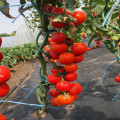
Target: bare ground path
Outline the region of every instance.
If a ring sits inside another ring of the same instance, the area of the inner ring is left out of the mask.
[[[80,94],[78,99],[73,104],[63,107],[58,107],[58,109],[55,109],[48,107],[47,114],[45,118],[42,119],[45,120],[120,120],[120,94],[115,101],[112,101],[113,96],[117,93],[120,88],[120,85],[114,81],[114,77],[118,74],[120,70],[119,68],[120,68],[118,63],[113,63],[108,69],[104,78],[103,83],[98,86],[94,86],[97,82],[102,76],[105,69],[108,64],[116,59],[117,58],[103,47],[93,50],[89,51],[87,55],[85,57],[84,61],[78,64],[79,66],[79,70],[77,71],[78,75],[78,78],[76,82],[80,83],[82,85],[83,89],[82,93]],[[33,116],[33,113],[36,109],[36,107],[20,105],[16,104],[7,103],[7,106],[4,111],[4,107],[0,105],[1,110],[9,120],[41,120],[34,117],[36,116]],[[26,100],[25,97],[29,92],[20,88],[19,88],[16,93],[12,96],[12,100],[14,101],[32,103],[38,104],[36,94],[32,93]],[[38,62],[37,61],[32,72],[30,76],[26,80],[23,85],[26,88],[32,89],[37,83],[39,78],[38,73],[39,67],[40,67]],[[23,72],[22,68],[24,69],[23,65],[19,64],[20,66],[18,71],[20,71],[24,73],[21,74],[26,74]],[[49,74],[51,65],[49,64],[47,69]],[[16,76],[13,81],[14,84],[14,82],[17,77],[17,73],[14,72],[13,74],[16,74]],[[26,69],[29,69],[30,65],[28,65]],[[30,63],[25,63],[28,64]],[[19,76],[22,77],[21,75]],[[16,83],[18,82],[17,80]]]

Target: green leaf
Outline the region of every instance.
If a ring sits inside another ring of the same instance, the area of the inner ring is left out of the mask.
[[[64,0],[65,5],[67,10],[72,11],[74,10],[74,5],[75,7],[76,1],[74,0]]]
[[[117,51],[113,46],[113,42],[109,40],[105,40],[103,41],[107,48],[111,53],[115,53]]]
[[[95,3],[98,5],[105,5],[105,1],[103,0],[94,0],[94,4]]]
[[[113,12],[111,19],[114,19],[118,17],[119,13],[119,11],[117,10]]]
[[[90,39],[88,43],[88,47],[89,47],[91,43],[94,39],[95,38],[97,37],[96,33],[95,35],[93,35]]]
[[[12,17],[9,13],[9,6],[8,8],[9,4],[6,0],[0,0],[0,7],[3,7],[1,8],[0,9],[0,10],[5,16],[9,18],[14,19],[14,17]]]
[[[98,22],[96,22],[94,23],[98,30],[102,32],[108,32],[107,28],[106,30],[104,26],[103,28]]]
[[[56,17],[53,21],[54,22],[61,22],[63,18],[63,15],[60,14],[60,15]]]

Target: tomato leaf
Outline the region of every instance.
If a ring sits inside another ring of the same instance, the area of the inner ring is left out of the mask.
[[[95,35],[93,35],[90,39],[88,43],[88,47],[89,47],[91,43],[94,39],[95,38],[97,37],[96,33]]]
[[[95,0],[94,3],[96,3],[98,6],[98,4],[101,5],[105,5],[105,1],[103,0]]]
[[[73,11],[75,6],[76,2],[75,0],[64,0],[65,5],[67,10],[72,11]]]
[[[115,53],[117,51],[113,46],[113,42],[109,40],[105,40],[103,41],[107,48],[111,53]]]
[[[98,22],[96,22],[94,23],[98,30],[102,32],[108,32],[107,28],[106,30],[104,26],[103,28]]]
[[[5,16],[9,18],[14,19],[14,17],[12,17],[9,13],[9,3],[5,0],[0,0],[0,8],[1,6],[0,10]]]

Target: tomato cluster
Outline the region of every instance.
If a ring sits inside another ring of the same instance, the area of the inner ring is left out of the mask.
[[[10,89],[7,83],[6,82],[10,79],[11,75],[11,73],[9,69],[10,68],[5,67],[7,66],[2,66],[1,64],[0,69],[0,97],[3,97],[7,95]],[[0,53],[0,62],[3,58],[3,56],[1,52]],[[2,40],[0,37],[0,47],[2,43]]]
[[[55,6],[48,4],[46,4],[44,9],[43,10],[44,12],[49,13],[56,14],[69,15],[77,20],[73,21],[73,20],[70,22],[66,23],[64,19],[55,20],[56,17],[50,16],[47,17],[51,18],[50,21],[51,26],[55,28],[59,28],[60,29],[65,27],[71,23],[75,26],[77,26],[83,23],[84,21],[85,23],[86,18],[86,14],[82,11],[75,11],[72,13],[69,12],[63,8],[59,8]]]
[[[78,66],[77,63],[82,62],[84,58],[84,54],[86,53],[87,49],[86,45],[83,43],[74,43],[74,40],[71,38],[66,36],[64,33],[60,32],[56,32],[51,35],[51,40],[49,43],[50,48],[48,49],[47,49],[51,59],[58,59],[59,63],[58,64],[60,65],[54,65],[51,69],[51,74],[49,74],[47,78],[48,82],[52,84],[55,87],[50,89],[49,94],[53,97],[51,100],[51,104],[54,106],[63,106],[69,104],[70,104],[75,101],[78,97],[78,94],[81,93],[82,89],[82,86],[78,83],[73,83],[77,78],[78,76],[76,71],[78,70]]]

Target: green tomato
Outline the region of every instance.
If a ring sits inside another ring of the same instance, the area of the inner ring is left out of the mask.
[[[120,34],[115,34],[115,36],[117,36],[120,41]]]
[[[118,39],[118,36],[114,36],[116,35],[110,37],[111,41],[118,41],[119,37]]]
[[[114,32],[112,31],[108,31],[110,32],[107,32],[106,36],[107,34],[107,37],[109,37],[113,36]]]

